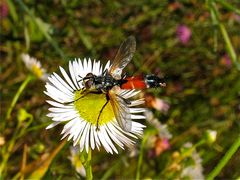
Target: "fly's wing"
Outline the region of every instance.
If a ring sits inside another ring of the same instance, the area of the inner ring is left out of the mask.
[[[127,104],[124,99],[124,98],[118,95],[114,92],[114,87],[113,89],[109,91],[109,96],[110,102],[112,106],[114,113],[116,119],[121,128],[129,132],[131,131],[132,125],[131,116],[130,111]]]
[[[121,45],[115,57],[112,65],[109,71],[110,74],[116,79],[121,79],[122,70],[124,69],[131,60],[136,49],[136,41],[134,37],[133,36],[129,36]]]

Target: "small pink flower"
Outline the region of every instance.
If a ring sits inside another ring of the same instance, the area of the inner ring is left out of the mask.
[[[154,145],[153,147],[149,149],[148,154],[148,158],[154,158],[160,155],[165,151],[169,149],[170,147],[169,139],[165,138],[157,137],[155,137],[154,141]]]
[[[145,94],[146,105],[151,108],[153,108],[161,112],[166,113],[167,113],[170,107],[169,103],[168,103],[165,101],[152,95],[153,94]]]
[[[191,33],[192,34],[190,27],[189,29],[186,25],[179,25],[177,28],[176,32],[177,36],[177,37],[182,44],[186,45],[189,41],[191,37]]]
[[[237,22],[240,23],[240,15],[234,13],[233,15],[233,19]]]
[[[228,54],[224,54],[221,58],[220,60],[220,64],[228,68],[231,68],[232,64],[231,60]]]
[[[224,56],[225,62],[227,67],[231,67],[232,63],[230,58],[226,53]]]
[[[170,144],[168,139],[166,138],[165,137],[162,141],[162,145],[163,144],[165,150],[170,148]]]
[[[170,105],[165,101],[161,99],[157,98],[155,98],[155,99],[152,103],[152,107],[159,111],[166,113],[168,112]]]
[[[5,1],[1,1],[3,2],[0,2],[0,18],[4,18],[8,16],[9,10],[8,5]]]
[[[155,143],[155,150],[156,156],[158,156],[163,152],[169,149],[170,148],[170,144],[168,139],[166,138],[162,139],[160,138],[158,138]]]

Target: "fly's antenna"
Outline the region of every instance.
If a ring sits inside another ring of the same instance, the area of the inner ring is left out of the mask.
[[[82,77],[79,75],[77,76],[81,78],[76,82],[80,82],[83,81],[83,77]]]
[[[88,80],[94,78],[89,76],[90,77],[81,77],[79,74],[79,76],[81,79],[77,81],[80,82],[84,80]]]

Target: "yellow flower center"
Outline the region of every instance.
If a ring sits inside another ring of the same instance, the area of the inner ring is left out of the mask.
[[[32,67],[32,72],[39,78],[41,78],[43,76],[43,72],[42,71],[38,66],[34,65]]]
[[[74,105],[76,109],[79,113],[82,118],[92,124],[97,125],[97,120],[100,112],[102,108],[107,101],[106,98],[106,94],[102,93],[100,94],[86,93],[88,94],[82,93],[81,92],[83,91],[76,91],[75,94],[75,100]],[[113,121],[115,117],[113,111],[113,110],[111,105],[109,101],[101,113],[100,117],[98,121],[98,125],[100,126],[109,122],[109,121]]]

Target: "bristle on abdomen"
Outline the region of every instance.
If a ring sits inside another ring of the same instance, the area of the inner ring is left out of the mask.
[[[148,88],[162,87],[166,86],[166,83],[162,81],[164,80],[155,75],[146,75],[144,77],[145,83],[146,83]]]

